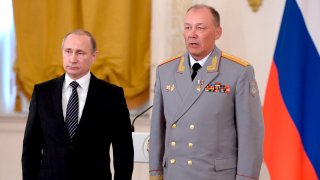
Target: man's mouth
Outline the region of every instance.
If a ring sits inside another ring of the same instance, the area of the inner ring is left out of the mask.
[[[189,46],[193,47],[194,46],[198,46],[198,43],[189,43],[188,42]]]
[[[69,69],[77,69],[79,67],[73,66],[68,66]]]

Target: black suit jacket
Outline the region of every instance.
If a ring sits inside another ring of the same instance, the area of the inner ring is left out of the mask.
[[[130,118],[122,88],[113,85],[96,78],[92,73],[90,81],[87,97],[75,138],[73,142],[70,141],[64,119],[62,107],[62,90],[65,74],[59,77],[43,83],[35,85],[29,109],[29,113],[23,143],[22,163],[23,175],[23,180],[108,180],[112,179],[110,167],[110,159],[109,150],[112,143],[115,174],[114,180],[127,180],[131,179],[133,168],[133,147]]]

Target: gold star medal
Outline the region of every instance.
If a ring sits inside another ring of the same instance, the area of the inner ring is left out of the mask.
[[[204,80],[198,80],[197,83],[197,89],[196,87],[197,91],[201,91],[201,88],[204,83]]]

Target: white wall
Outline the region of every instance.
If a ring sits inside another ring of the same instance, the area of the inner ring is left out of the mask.
[[[14,115],[6,116],[0,115],[0,180],[18,180],[22,179],[21,163],[22,142],[23,136],[26,120],[25,115],[19,115]]]

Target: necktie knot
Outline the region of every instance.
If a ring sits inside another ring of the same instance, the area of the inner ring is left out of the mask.
[[[194,63],[192,67],[193,71],[191,76],[192,82],[197,74],[197,72],[201,67],[202,66],[198,63]]]
[[[198,63],[194,63],[194,65],[192,67],[193,71],[198,71],[201,67],[202,66]]]
[[[75,81],[72,81],[70,84],[70,86],[74,89],[76,89],[79,85],[79,83]]]

